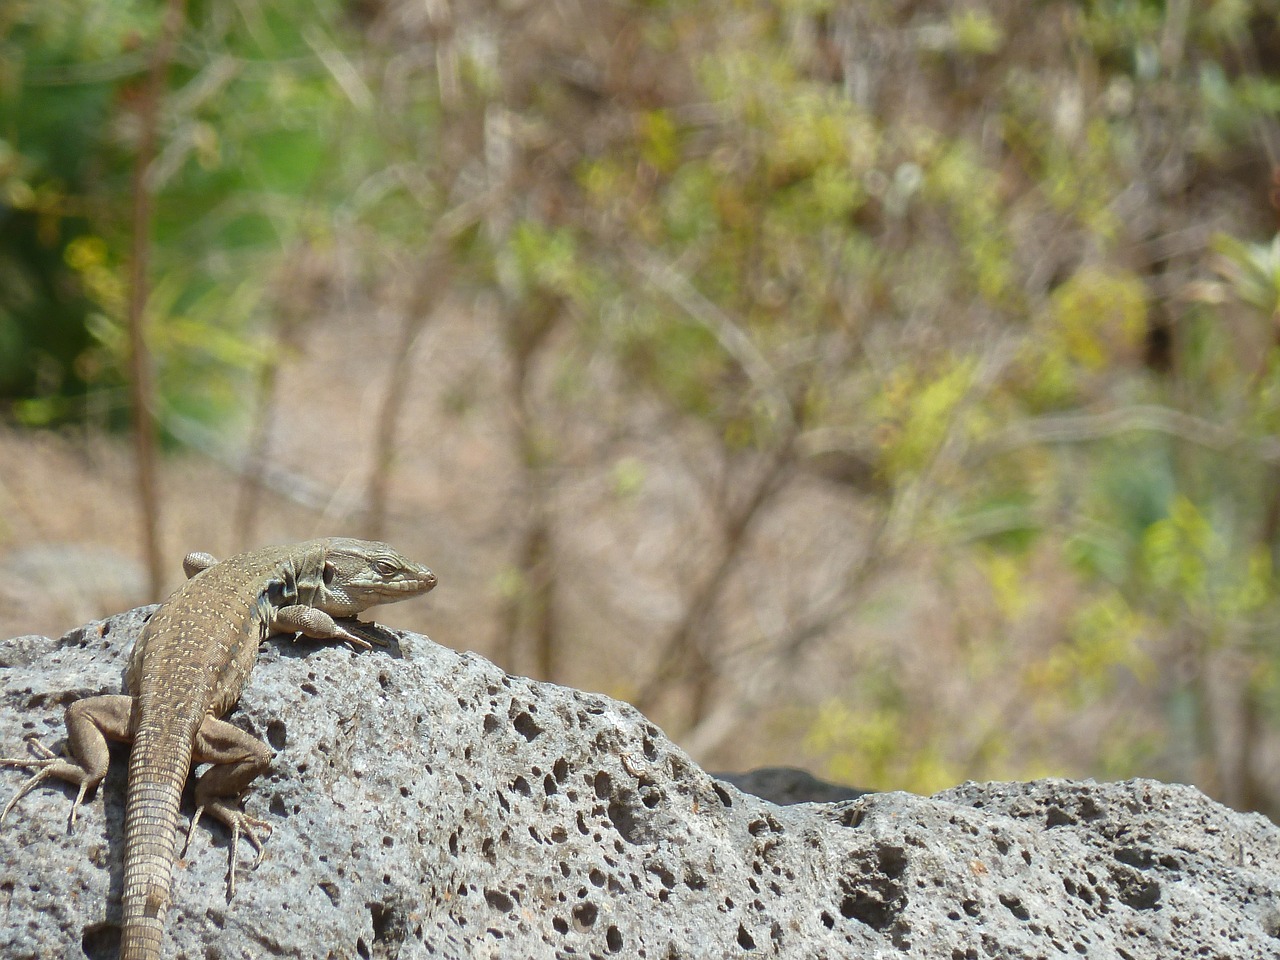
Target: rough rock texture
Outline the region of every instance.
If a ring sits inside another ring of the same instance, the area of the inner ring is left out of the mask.
[[[966,784],[932,798],[882,793],[840,803],[777,807],[709,777],[632,708],[605,698],[510,676],[483,660],[405,634],[399,657],[276,640],[267,646],[235,718],[277,750],[272,772],[251,789],[246,808],[276,825],[263,865],[242,873],[234,902],[225,902],[226,833],[202,826],[176,872],[167,954],[193,960],[257,958],[719,957],[1126,958],[1280,958],[1280,830],[1260,816],[1232,813],[1190,788],[1153,782]],[[68,837],[69,787],[43,786],[24,799],[0,833],[0,957],[114,957],[118,935],[124,766],[120,761]],[[123,653],[148,611],[135,611],[52,640],[31,636],[0,644],[0,752],[16,755],[29,731],[55,742],[62,737],[62,706],[78,696],[118,689]],[[0,771],[0,800],[20,785],[19,771]]]

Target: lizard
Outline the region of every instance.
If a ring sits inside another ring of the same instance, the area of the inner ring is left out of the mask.
[[[39,758],[0,758],[0,765],[36,769],[0,814],[0,824],[25,793],[52,776],[79,787],[67,822],[70,831],[86,794],[104,780],[109,764],[108,740],[132,743],[127,774],[121,960],[159,960],[175,862],[180,798],[194,762],[213,764],[197,780],[188,844],[201,814],[207,813],[232,831],[227,899],[234,895],[237,844],[242,833],[256,851],[255,867],[263,857],[262,831],[270,832],[270,824],[239,809],[238,800],[251,781],[268,769],[273,754],[269,746],[221,718],[234,706],[244,689],[262,641],[274,632],[293,632],[370,649],[369,642],[335,621],[334,617],[352,617],[374,605],[407,599],[433,589],[437,577],[426,567],[408,560],[384,543],[346,538],[328,538],[255,550],[218,562],[208,553],[189,553],[182,564],[189,578],[156,610],[130,652],[124,676],[125,694],[90,696],[69,704],[65,717],[70,757],[59,756],[34,739],[27,740]]]

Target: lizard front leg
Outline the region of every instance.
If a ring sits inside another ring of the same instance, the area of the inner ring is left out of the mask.
[[[359,649],[372,650],[371,643],[338,624],[330,614],[313,607],[299,604],[282,607],[276,610],[272,618],[272,628],[282,632],[299,632],[314,639],[340,639]]]
[[[74,827],[78,810],[86,794],[103,780],[108,770],[110,756],[107,741],[129,742],[132,738],[130,727],[133,698],[127,695],[102,695],[78,700],[67,707],[65,718],[71,759],[61,758],[33,738],[27,741],[41,756],[37,758],[0,758],[0,766],[37,768],[37,772],[22,785],[0,814],[1,824],[18,801],[43,780],[56,777],[78,786],[79,790],[69,815],[68,830]]]
[[[206,717],[197,732],[194,744],[193,762],[214,764],[197,779],[195,790],[196,809],[187,838],[188,846],[201,815],[206,812],[232,831],[227,897],[229,901],[234,894],[237,851],[239,836],[243,833],[258,854],[253,867],[259,864],[264,853],[263,840],[256,831],[264,829],[269,833],[271,829],[269,822],[250,816],[238,808],[234,802],[254,779],[268,770],[273,754],[269,747],[236,726],[212,717]]]
[[[324,640],[339,639],[358,649],[372,649],[372,644],[364,638],[339,625],[328,613],[301,603],[277,609],[273,612],[270,626],[273,632],[288,633],[301,633],[311,638]],[[183,561],[184,572],[189,579],[219,562],[211,553],[201,551],[187,553]]]

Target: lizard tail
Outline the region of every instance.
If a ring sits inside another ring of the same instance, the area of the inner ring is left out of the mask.
[[[169,905],[172,873],[177,853],[177,828],[181,796],[190,768],[193,748],[192,737],[187,731],[155,730],[152,725],[143,723],[130,754],[125,823],[125,855],[121,960],[160,960],[164,920]]]

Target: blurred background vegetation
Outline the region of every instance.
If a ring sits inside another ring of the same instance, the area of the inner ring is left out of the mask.
[[[867,788],[933,790],[964,779],[1140,775],[1193,782],[1233,806],[1280,814],[1280,237],[1280,0],[879,0],[456,2],[449,0],[9,0],[0,7],[0,501],[0,633],[69,629],[86,595],[108,612],[175,581],[180,554],[334,532],[385,536],[437,566],[443,585],[417,627],[517,671],[597,688],[637,703],[704,762],[720,767],[792,762]]]

